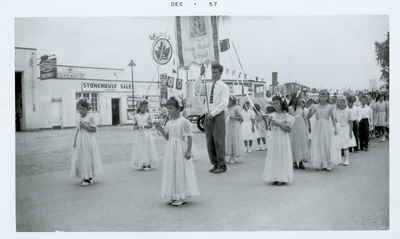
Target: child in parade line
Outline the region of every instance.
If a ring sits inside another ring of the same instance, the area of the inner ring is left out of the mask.
[[[268,150],[271,140],[271,130],[272,130],[271,126],[271,122],[269,121],[269,117],[264,117],[270,115],[276,111],[272,105],[272,100],[270,104],[269,102],[267,106],[266,107],[266,111],[265,109],[266,115],[263,117],[265,118],[267,123],[266,138],[266,142],[267,150]]]
[[[73,145],[71,175],[80,178],[80,185],[85,186],[93,184],[95,177],[102,173],[102,163],[96,139],[96,130],[97,132],[94,116],[88,112],[90,109],[89,103],[84,99],[80,99],[77,103],[77,109],[79,113],[79,122],[76,129]]]
[[[311,146],[311,131],[315,122],[315,116],[313,116],[310,118],[306,117],[308,125],[308,136],[309,142],[308,144],[310,148]],[[307,116],[314,104],[316,104],[316,101],[313,99],[311,98],[307,100],[305,107],[305,115]]]
[[[355,106],[354,103],[356,100],[355,96],[348,96],[347,99],[348,108],[350,112],[350,118],[352,122],[352,126],[353,134],[355,138],[356,142],[356,146],[352,147],[349,148],[349,152],[353,152],[355,153],[359,151],[359,129],[359,124],[360,116],[359,107]]]
[[[191,161],[192,137],[191,124],[188,120],[181,116],[180,111],[182,110],[182,106],[176,98],[172,97],[166,102],[169,114],[169,120],[163,128],[158,122],[155,127],[167,141],[166,148],[164,155],[161,196],[164,199],[168,200],[168,205],[179,206],[186,204],[186,199],[192,196],[199,195],[199,190],[193,162]]]
[[[346,166],[350,165],[349,154],[349,148],[355,147],[357,144],[353,132],[353,122],[351,118],[351,114],[350,110],[346,108],[346,100],[344,96],[339,96],[337,100],[337,108],[335,111],[335,118],[337,122],[338,135],[337,135],[339,142],[339,146],[343,153],[342,165]]]
[[[311,151],[311,155],[310,159],[311,163],[311,167],[315,169],[321,169],[329,172],[336,163],[338,156],[332,157],[332,152],[337,151],[333,148],[333,139],[334,135],[337,135],[337,130],[333,112],[335,107],[328,103],[329,101],[329,92],[325,90],[321,90],[319,94],[319,104],[312,107],[309,112],[307,117],[310,118],[315,114],[315,121],[312,130]]]
[[[384,97],[384,101],[386,105],[386,128],[385,126],[386,130],[386,138],[389,139],[389,93],[386,93]]]
[[[261,107],[259,104],[255,104],[254,107],[255,107],[254,111],[255,113],[256,131],[258,135],[257,140],[257,151],[265,151],[267,147],[266,145],[266,141],[267,129],[266,121],[263,116],[261,111]],[[262,142],[262,146],[261,144]]]
[[[250,102],[246,101],[243,106],[242,117],[243,117],[242,128],[242,136],[244,141],[246,153],[248,153],[252,152],[252,149],[253,141],[255,141],[257,137],[256,133],[255,124],[255,114],[253,110],[251,110]]]
[[[241,125],[243,119],[241,111],[241,107],[237,104],[237,100],[235,96],[230,96],[228,106],[226,117],[226,139],[225,143],[226,149],[225,148],[226,160],[227,163],[238,163],[243,152],[243,143]]]
[[[293,167],[296,169],[305,169],[304,162],[307,161],[310,155],[309,146],[309,138],[308,132],[309,128],[304,109],[305,105],[305,101],[299,97],[293,96],[289,105],[289,112],[295,119],[294,123],[291,130],[290,135],[293,157]]]
[[[369,140],[377,138],[378,131],[376,129],[375,124],[374,126],[375,121],[375,117],[376,117],[375,113],[376,99],[378,95],[379,94],[373,93],[375,94],[368,94],[366,95],[367,99],[367,104],[370,108],[372,112],[370,120],[369,129]],[[361,99],[363,96],[364,95],[360,95],[360,102],[359,109],[361,106]]]
[[[262,177],[265,182],[271,182],[275,185],[284,185],[293,181],[293,161],[290,137],[290,132],[295,120],[288,112],[288,107],[284,100],[279,96],[273,96],[273,105],[275,112],[267,116],[271,126],[271,140],[266,159],[264,170]]]
[[[369,129],[371,128],[372,124],[372,109],[368,106],[367,102],[368,100],[366,96],[362,96],[361,99],[361,106],[359,110],[360,114],[359,132],[360,142],[360,150],[363,151],[368,151],[369,137]]]
[[[387,123],[387,119],[386,115],[387,109],[387,104],[384,100],[384,95],[380,94],[377,98],[374,109],[374,124],[376,128],[378,134],[378,138],[381,138],[381,141],[384,142],[385,140],[385,131]]]
[[[151,115],[148,110],[148,103],[145,99],[139,103],[137,111],[133,118],[133,122],[135,131],[135,136],[134,143],[132,149],[131,159],[132,159],[133,168],[139,170],[149,170],[154,167],[157,160],[158,155],[156,154],[156,150],[153,136],[151,132],[152,124],[153,121]]]
[[[189,103],[187,98],[185,99],[182,97],[181,99],[183,107],[183,109],[181,113],[184,118],[188,118],[186,117],[190,116],[190,110],[189,110],[191,106]],[[198,155],[198,149],[194,141],[192,141],[192,155],[191,157],[193,161],[195,161],[199,158],[195,156]]]

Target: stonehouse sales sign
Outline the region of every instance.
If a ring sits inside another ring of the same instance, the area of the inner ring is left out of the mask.
[[[132,84],[130,83],[118,83],[104,82],[99,83],[95,82],[82,82],[81,85],[82,90],[91,91],[130,91],[132,88]]]

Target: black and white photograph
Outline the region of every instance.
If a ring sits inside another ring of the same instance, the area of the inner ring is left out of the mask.
[[[340,16],[261,16],[257,17],[213,16],[67,18],[15,18],[15,104],[16,146],[16,230],[20,232],[64,231],[179,231],[360,230],[389,230],[389,18],[384,15],[344,15]]]
[[[302,238],[371,237],[394,238],[398,230],[398,166],[396,142],[398,138],[396,106],[398,86],[399,17],[394,2],[384,0],[379,4],[371,0],[327,2],[308,0],[274,2],[253,0],[247,1],[208,0],[88,1],[53,2],[48,0],[33,2],[20,0],[13,3],[7,0],[1,15],[0,57],[2,85],[0,95],[2,167],[1,180],[3,186],[1,230],[4,237],[70,237],[99,239],[112,237],[141,238],[210,238],[269,237]]]

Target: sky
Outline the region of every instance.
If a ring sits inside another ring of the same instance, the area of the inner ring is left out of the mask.
[[[345,88],[361,89],[368,88],[370,79],[379,79],[380,71],[375,58],[374,42],[385,40],[385,35],[389,28],[389,17],[381,15],[333,16],[293,16],[271,17],[224,17],[220,25],[220,38],[229,38],[237,48],[238,56],[234,53],[232,48],[226,52],[221,53],[221,62],[226,67],[264,78],[270,85],[272,72],[278,72],[278,81],[282,83],[294,81],[311,87],[340,89]],[[139,18],[119,17],[109,17],[107,18],[15,18],[15,46],[37,48],[39,56],[43,54],[56,54],[58,64],[123,68],[129,73],[128,63],[132,58],[136,63],[134,75],[136,80],[152,80],[157,69],[151,55],[152,45],[149,35],[160,32],[165,33],[174,39],[174,17],[143,17]],[[242,61],[243,71],[239,64],[238,58]],[[125,74],[128,80],[129,74]]]

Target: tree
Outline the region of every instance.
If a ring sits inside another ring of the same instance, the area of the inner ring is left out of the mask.
[[[386,40],[380,43],[379,42],[375,42],[375,46],[376,58],[378,65],[380,65],[381,69],[381,75],[380,79],[384,81],[385,83],[385,88],[389,90],[389,31],[386,35]]]

